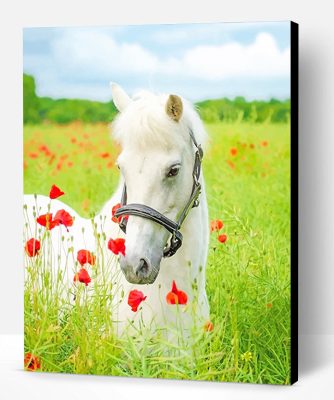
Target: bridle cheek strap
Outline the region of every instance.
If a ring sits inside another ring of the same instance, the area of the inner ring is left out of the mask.
[[[180,229],[189,212],[193,207],[197,207],[199,203],[198,199],[201,191],[201,186],[199,180],[201,169],[201,164],[203,156],[203,152],[201,146],[197,144],[192,131],[189,131],[193,143],[197,149],[195,155],[195,161],[192,175],[193,177],[193,185],[192,192],[188,201],[176,222],[173,221],[156,210],[146,205],[133,203],[134,204],[126,204],[127,200],[127,196],[126,185],[124,184],[120,208],[115,211],[115,218],[122,217],[122,218],[119,224],[123,232],[126,233],[127,218],[124,217],[130,215],[145,218],[158,223],[171,233],[170,243],[165,248],[163,254],[164,257],[170,257],[174,255],[181,246],[183,238]]]

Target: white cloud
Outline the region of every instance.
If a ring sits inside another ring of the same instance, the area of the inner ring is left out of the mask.
[[[273,36],[268,33],[259,33],[251,44],[230,41],[221,45],[199,45],[190,47],[178,57],[162,56],[138,43],[128,43],[117,40],[107,31],[65,29],[52,40],[48,53],[28,55],[24,59],[25,71],[36,76],[40,95],[107,99],[110,94],[108,81],[116,81],[132,91],[134,87],[171,89],[174,85],[196,87],[196,91],[209,90],[216,93],[215,87],[221,87],[221,93],[232,81],[234,86],[233,93],[240,89],[262,82],[273,82],[283,78],[287,82],[290,69],[290,48],[280,50]],[[244,95],[252,95],[249,90]],[[288,96],[288,86],[286,88]]]
[[[209,45],[190,48],[179,59],[173,58],[164,59],[158,57],[150,51],[135,43],[118,43],[109,35],[96,32],[72,32],[68,31],[53,43],[53,52],[56,63],[63,69],[63,73],[72,73],[97,76],[109,78],[114,74],[153,74],[190,76],[206,80],[211,80],[242,76],[259,77],[263,76],[268,77],[285,76],[289,74],[290,67],[289,62],[290,53],[289,49],[280,51],[273,37],[267,33],[259,33],[254,42],[248,45],[242,45],[237,42],[231,42],[218,46]]]
[[[242,45],[236,42],[229,43],[219,46],[199,46],[187,51],[181,61],[182,68],[186,70],[188,74],[199,78],[212,80],[219,79],[217,80],[235,77],[273,77],[288,76],[290,69],[290,49],[280,51],[274,39],[270,34],[264,33],[259,33],[253,44],[247,45]]]
[[[74,73],[80,76],[81,75],[110,79],[113,73],[120,73],[124,74],[131,73],[149,73],[155,71],[159,60],[150,52],[138,44],[124,43],[118,43],[109,35],[102,32],[70,31],[65,31],[61,37],[54,41],[52,48],[54,58],[57,65],[62,68],[62,73]]]

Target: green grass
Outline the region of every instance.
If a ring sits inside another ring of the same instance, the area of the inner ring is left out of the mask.
[[[74,373],[245,382],[288,384],[290,379],[290,166],[289,126],[277,124],[217,124],[206,125],[211,142],[204,158],[204,170],[210,215],[210,219],[221,219],[225,223],[221,233],[227,234],[228,240],[222,245],[217,239],[217,234],[212,232],[207,267],[207,289],[214,328],[212,332],[195,332],[190,351],[180,346],[174,349],[159,336],[143,336],[141,332],[135,337],[120,340],[113,335],[109,312],[110,300],[107,289],[92,301],[82,301],[73,307],[63,306],[55,288],[53,295],[48,294],[52,278],[44,273],[42,280],[43,291],[36,290],[36,280],[44,263],[39,257],[34,262],[30,259],[26,269],[25,298],[25,350],[41,358],[41,370]],[[90,125],[72,124],[64,127],[51,125],[25,126],[24,132],[25,154],[25,193],[47,193],[54,182],[66,192],[66,202],[85,217],[97,212],[114,191],[119,171],[113,166],[118,150],[109,139],[109,131],[106,125]],[[49,154],[39,150],[41,145],[47,145]],[[230,154],[231,148],[238,149],[235,157]],[[53,280],[60,285],[60,277]]]

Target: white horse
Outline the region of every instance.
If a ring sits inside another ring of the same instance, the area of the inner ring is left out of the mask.
[[[80,268],[75,261],[76,250],[88,249],[97,255],[96,270],[104,262],[104,268],[110,268],[108,275],[113,282],[113,320],[117,320],[117,331],[120,335],[129,323],[142,325],[149,329],[168,327],[189,331],[195,326],[203,326],[209,319],[209,308],[205,286],[205,270],[209,237],[207,205],[203,175],[198,176],[201,187],[198,207],[191,207],[180,228],[183,239],[182,246],[170,257],[164,257],[164,250],[172,235],[163,225],[145,217],[129,214],[125,235],[116,223],[111,220],[111,208],[121,201],[123,190],[126,183],[127,204],[137,203],[151,208],[172,221],[176,221],[188,203],[193,191],[194,180],[193,176],[196,150],[196,144],[206,145],[206,133],[200,118],[190,103],[178,96],[172,95],[157,95],[147,92],[143,92],[131,99],[120,86],[112,84],[113,101],[119,112],[112,129],[113,138],[120,144],[122,150],[117,161],[121,176],[119,187],[116,192],[93,221],[81,217],[72,209],[61,201],[42,196],[25,195],[27,230],[26,239],[42,235],[44,229],[35,224],[36,216],[50,212],[54,214],[62,208],[75,217],[74,224],[68,230],[58,227],[48,232],[52,249],[58,249],[47,263],[55,275],[62,271],[62,277],[73,290],[73,271]],[[187,305],[168,304],[166,297],[171,290],[174,280],[178,288],[187,294]],[[125,237],[125,255],[114,256],[107,247],[108,238]],[[128,293],[135,289],[141,291],[147,297],[140,304],[138,311],[134,312],[128,304]],[[43,247],[40,251],[39,258],[48,250]],[[74,250],[72,257],[67,254],[70,247]],[[94,279],[100,279],[97,272]]]

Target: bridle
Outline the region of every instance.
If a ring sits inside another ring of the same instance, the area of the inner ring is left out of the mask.
[[[170,257],[174,255],[181,246],[183,238],[180,229],[190,210],[199,205],[199,197],[201,190],[201,185],[199,181],[201,169],[201,164],[203,156],[203,151],[201,145],[198,144],[191,129],[189,127],[189,133],[193,143],[196,148],[194,165],[192,174],[193,180],[193,185],[191,194],[189,199],[176,222],[173,221],[156,210],[146,205],[133,203],[134,204],[127,204],[127,193],[126,184],[124,184],[121,202],[121,206],[115,213],[115,217],[122,217],[120,221],[119,225],[123,232],[126,233],[127,218],[125,216],[133,215],[148,219],[159,224],[171,233],[170,243],[164,248],[163,257]]]

